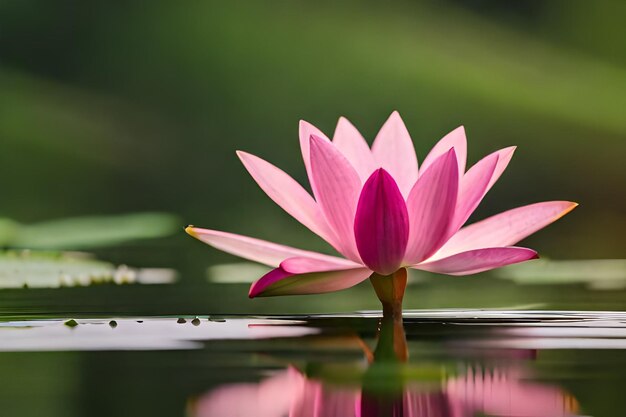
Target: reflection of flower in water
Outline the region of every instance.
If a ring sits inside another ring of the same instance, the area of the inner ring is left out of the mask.
[[[450,380],[446,383],[444,389],[447,395],[451,400],[452,416],[458,417],[473,416],[475,412],[480,411],[489,415],[513,417],[548,417],[571,416],[578,408],[576,400],[558,387],[528,380],[528,375],[519,367],[502,369],[486,370],[475,369],[471,370],[464,375]]]
[[[308,378],[292,367],[258,383],[234,384],[218,388],[201,397],[192,407],[192,416],[197,417],[241,417],[246,416],[269,417],[375,417],[391,416],[422,417],[472,417],[478,413],[502,417],[559,417],[572,416],[577,409],[577,403],[572,397],[558,387],[527,380],[528,375],[519,367],[506,367],[489,370],[475,368],[460,376],[452,378],[442,383],[440,390],[427,390],[422,387],[405,387],[402,393],[379,397],[375,394],[367,393],[356,387],[341,387]],[[381,397],[388,407],[381,408]]]

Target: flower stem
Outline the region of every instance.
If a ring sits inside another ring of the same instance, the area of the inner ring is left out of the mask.
[[[407,272],[405,268],[402,268],[390,275],[386,276],[374,273],[370,276],[370,280],[383,307],[383,317],[390,319],[402,319],[402,303],[407,282]]]
[[[406,338],[403,326],[402,311],[402,303],[407,281],[407,270],[403,268],[388,276],[383,276],[375,273],[369,278],[383,307],[383,317],[380,324],[380,330],[378,344],[374,355],[376,361],[396,361],[405,362],[408,358],[408,350],[406,342]]]

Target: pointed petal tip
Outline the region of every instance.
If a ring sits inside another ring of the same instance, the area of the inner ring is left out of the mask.
[[[248,297],[248,298],[252,299],[257,297],[260,293],[260,291],[255,284],[256,284],[256,282],[252,284],[249,290]]]
[[[449,158],[450,158],[454,157],[456,160],[457,154],[456,156],[456,151],[454,146],[452,146],[446,153],[446,157]]]
[[[579,206],[579,203],[575,202],[567,201],[563,202],[567,204],[567,205],[563,211],[557,218],[556,220],[557,220],[563,217],[567,214],[569,213]]]
[[[193,225],[189,225],[184,228],[184,229],[186,233],[195,238],[197,238],[197,235],[195,231],[195,226]]]
[[[239,150],[236,150],[235,152],[237,157],[239,158],[240,162],[246,166],[247,162],[252,158],[255,156],[247,152]]]
[[[318,145],[320,143],[324,142],[324,139],[323,139],[317,135],[313,134],[312,133],[309,137],[309,140],[310,144],[314,144]]]
[[[384,176],[391,176],[384,168],[380,167],[381,168],[376,169],[372,175],[377,174],[375,175]]]

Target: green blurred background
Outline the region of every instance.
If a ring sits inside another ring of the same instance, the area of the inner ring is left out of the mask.
[[[626,35],[626,3],[622,1],[548,0],[505,2],[493,0],[396,2],[388,5],[375,2],[288,1],[256,2],[108,2],[7,0],[0,2],[0,118],[1,216],[27,223],[74,216],[153,211],[174,213],[180,220],[180,234],[145,245],[105,251],[106,260],[200,271],[211,263],[232,261],[232,257],[208,249],[181,232],[185,223],[241,233],[309,248],[327,250],[326,245],[274,205],[254,184],[233,153],[240,148],[272,161],[302,182],[306,181],[297,141],[298,119],[306,119],[331,135],[338,116],[347,116],[370,141],[391,111],[399,110],[411,132],[420,160],[439,138],[462,123],[468,132],[470,163],[493,150],[515,144],[519,148],[508,170],[477,211],[474,219],[527,203],[555,199],[576,200],[582,205],[572,214],[526,242],[546,256],[556,258],[622,258],[626,248],[626,172],[623,161],[626,154]]]

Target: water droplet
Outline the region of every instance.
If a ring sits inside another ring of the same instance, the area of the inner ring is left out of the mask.
[[[181,319],[180,317],[177,321],[178,324],[182,324],[186,323],[186,320],[185,319],[181,317]]]
[[[109,323],[109,325],[112,329],[113,328],[117,327],[117,322],[115,320],[111,320]]]
[[[200,319],[196,317],[197,318],[195,318],[190,322],[195,326],[199,326],[200,324]]]

